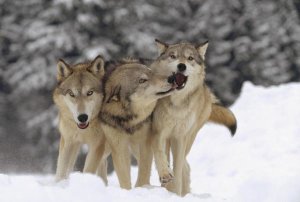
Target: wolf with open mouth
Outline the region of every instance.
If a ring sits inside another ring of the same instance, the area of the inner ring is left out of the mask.
[[[104,61],[101,56],[97,56],[93,61],[85,63],[81,63],[73,65],[67,63],[61,59],[57,65],[57,85],[54,91],[53,96],[54,101],[59,111],[59,125],[58,127],[61,135],[59,149],[59,154],[57,163],[56,180],[58,181],[67,178],[69,174],[73,169],[81,144],[87,144],[89,148],[84,167],[84,172],[92,173],[96,173],[100,161],[100,167],[102,167],[102,173],[98,173],[107,184],[106,173],[106,160],[103,156],[105,151],[105,139],[98,116],[102,105],[103,96],[102,85],[102,81],[104,74]]]
[[[152,144],[155,161],[161,183],[169,190],[183,196],[190,192],[190,168],[186,158],[191,149],[193,143],[198,132],[207,121],[211,121],[225,125],[228,127],[233,135],[236,129],[236,120],[233,113],[228,109],[218,104],[218,102],[216,98],[204,82],[205,78],[205,64],[204,66],[205,53],[208,46],[207,42],[199,45],[195,45],[188,43],[182,43],[171,45],[156,40],[160,56],[151,64],[151,68],[157,75],[169,75],[168,82],[174,84],[175,90],[167,97],[159,100],[153,114],[153,121],[152,125],[154,136]],[[167,154],[171,148],[173,156],[173,170],[169,168],[169,164]]]

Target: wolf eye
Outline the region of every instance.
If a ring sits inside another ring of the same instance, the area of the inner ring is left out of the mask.
[[[139,82],[141,84],[147,82],[145,81],[149,81],[146,79],[140,79]]]
[[[189,55],[188,60],[192,61],[194,59],[191,55],[190,57]]]
[[[71,97],[75,97],[74,93],[73,93],[70,89],[68,93]]]
[[[175,59],[176,57],[173,53],[172,55],[171,53],[170,58]]]
[[[94,92],[91,90],[87,92],[87,96],[91,96]]]

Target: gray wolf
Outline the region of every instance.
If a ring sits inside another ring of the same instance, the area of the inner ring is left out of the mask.
[[[138,178],[135,186],[141,186],[149,183],[150,174],[153,156],[151,149],[151,125],[152,113],[156,105],[157,100],[165,96],[169,95],[171,91],[175,90],[174,84],[168,82],[168,77],[155,75],[151,69],[144,65],[133,59],[126,59],[114,65],[107,72],[104,82],[104,93],[105,95],[100,115],[103,130],[107,141],[111,149],[113,162],[116,173],[118,177],[121,188],[131,189],[130,164],[130,153],[134,155],[138,163]]]
[[[102,105],[102,101],[104,96],[102,92],[102,80],[104,73],[104,61],[101,56],[97,56],[92,62],[86,63],[82,63],[71,65],[60,59],[57,65],[57,85],[53,94],[53,99],[59,110],[59,126],[58,126],[61,136],[60,138],[59,153],[57,164],[56,179],[58,181],[67,178],[69,174],[73,169],[81,144],[87,144],[89,148],[84,167],[84,172],[95,173],[101,160],[105,147],[105,139],[98,116]],[[102,176],[105,182],[107,182],[105,169],[103,169]]]
[[[161,75],[173,75],[169,78],[169,82],[176,84],[176,90],[172,92],[170,96],[163,98],[159,100],[153,114],[153,128],[154,136],[152,144],[156,166],[162,185],[171,191],[183,196],[190,192],[190,168],[186,158],[191,149],[193,143],[198,132],[206,122],[210,121],[227,126],[234,135],[236,128],[236,120],[233,113],[228,109],[219,105],[216,98],[204,82],[205,78],[205,65],[204,63],[206,50],[208,46],[208,42],[199,45],[195,45],[188,43],[181,43],[172,45],[156,40],[160,55],[150,66],[154,73]],[[170,147],[173,155],[173,170],[169,168],[168,157],[168,147]]]

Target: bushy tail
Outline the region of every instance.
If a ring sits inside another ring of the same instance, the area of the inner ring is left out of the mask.
[[[229,110],[229,109],[218,104],[212,104],[212,110],[211,114],[209,118],[209,121],[226,126],[230,131],[232,136],[234,136],[237,128],[237,122],[235,117],[232,111]]]

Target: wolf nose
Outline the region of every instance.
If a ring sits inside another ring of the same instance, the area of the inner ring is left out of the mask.
[[[78,119],[81,123],[82,123],[86,122],[88,119],[88,115],[86,114],[81,114],[77,117]]]
[[[185,71],[186,69],[186,65],[182,63],[179,63],[177,66],[178,70],[181,72]]]
[[[175,81],[175,76],[173,75],[171,76],[169,76],[168,79],[168,83],[169,83],[173,84]]]

